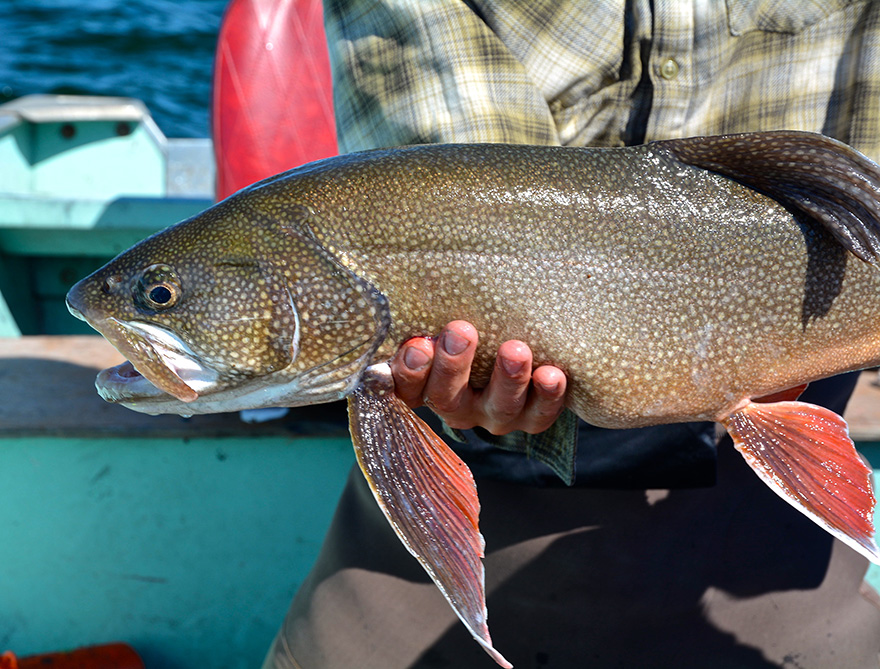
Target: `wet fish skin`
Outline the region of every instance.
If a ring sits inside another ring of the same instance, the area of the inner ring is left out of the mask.
[[[502,666],[509,666],[493,647],[487,630],[476,497],[467,468],[396,397],[384,362],[411,336],[435,334],[451,319],[468,319],[481,333],[472,380],[478,386],[487,382],[497,346],[513,337],[530,343],[536,364],[557,364],[569,376],[568,406],[586,421],[611,428],[706,419],[723,422],[751,466],[778,494],[849,545],[877,562],[880,556],[873,538],[871,472],[858,457],[839,416],[796,401],[794,392],[761,404],[760,398],[827,376],[880,363],[880,168],[848,147],[817,135],[783,132],[716,138],[693,138],[615,150],[491,145],[429,146],[367,152],[314,163],[256,184],[201,214],[142,242],[72,288],[67,304],[125,353],[145,379],[128,367],[103,372],[97,384],[104,397],[143,412],[193,414],[264,406],[309,404],[348,396],[354,449],[379,503],[403,543],[420,560],[475,638]],[[550,457],[563,473],[572,458]]]
[[[587,422],[612,428],[680,420],[717,419],[744,397],[765,395],[799,383],[874,364],[880,356],[875,333],[880,277],[874,268],[843,252],[829,234],[791,214],[779,203],[720,175],[680,163],[650,146],[619,150],[468,146],[403,149],[328,161],[258,185],[177,229],[166,231],[117,260],[116,275],[130,276],[155,257],[166,258],[215,312],[177,310],[152,315],[173,330],[185,331],[196,355],[230,376],[227,386],[281,371],[295,374],[327,362],[317,352],[351,344],[345,338],[358,327],[377,329],[377,315],[357,316],[355,302],[362,297],[375,310],[376,291],[390,301],[391,332],[376,359],[383,359],[409,336],[433,334],[455,317],[474,322],[482,337],[473,381],[486,383],[498,344],[513,337],[530,343],[538,363],[561,366],[571,378],[570,404]],[[297,267],[338,272],[335,262],[370,285],[346,293],[355,303],[308,305],[320,295],[295,277]],[[124,321],[145,318],[122,285],[109,304],[106,295],[78,299],[98,303]],[[294,315],[300,319],[300,350],[292,362],[289,324]],[[221,249],[228,255],[212,264],[200,258],[204,248]]]
[[[560,365],[570,378],[569,405],[586,421],[604,427],[631,427],[663,422],[719,419],[746,397],[758,397],[845,370],[869,366],[878,360],[877,316],[880,311],[880,272],[844,251],[827,232],[793,214],[776,201],[721,175],[683,164],[655,145],[622,150],[503,147],[427,147],[392,152],[315,176],[321,199],[310,202],[308,225],[320,242],[356,274],[364,277],[390,300],[392,326],[389,352],[409,336],[434,334],[455,317],[473,322],[482,337],[473,379],[478,386],[488,381],[498,344],[511,338],[530,342],[537,363]],[[343,191],[323,186],[325,181],[352,185]]]

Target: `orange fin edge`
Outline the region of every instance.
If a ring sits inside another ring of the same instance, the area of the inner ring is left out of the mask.
[[[807,388],[809,384],[805,383],[797,386],[786,389],[782,391],[758,398],[755,398],[751,401],[758,403],[767,403],[765,404],[787,401],[796,401]]]
[[[478,529],[479,502],[473,477],[468,467],[394,392],[394,384],[389,365],[382,363],[367,368],[360,384],[348,398],[349,425],[357,461],[382,512],[406,549],[418,560],[473,637],[501,667],[513,667],[493,646],[488,629],[483,563],[484,541]]]
[[[873,490],[872,471],[855,449],[844,419],[826,408],[802,402],[785,401],[772,403],[751,403],[720,421],[729,432],[737,449],[760,478],[781,497],[844,543],[875,563],[880,564],[880,552],[874,538],[873,514],[876,502]]]

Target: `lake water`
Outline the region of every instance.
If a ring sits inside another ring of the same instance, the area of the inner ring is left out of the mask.
[[[169,137],[207,137],[214,49],[226,0],[1,0],[0,4],[0,103],[28,94],[40,93],[114,95],[138,98],[144,101],[161,129]]]

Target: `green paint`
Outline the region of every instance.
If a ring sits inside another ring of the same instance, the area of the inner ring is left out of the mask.
[[[0,439],[0,565],[0,645],[22,655],[114,640],[128,641],[152,667],[257,667],[281,622],[294,592],[314,561],[353,459],[347,438],[177,439]]]
[[[130,121],[99,120],[82,120],[69,122],[22,123],[0,137],[0,157],[3,161],[0,173],[4,179],[3,192],[49,197],[106,200],[130,195],[163,196],[166,188],[166,166],[162,147],[144,124]],[[124,125],[129,134],[120,135],[118,129]]]
[[[17,337],[21,335],[21,331],[18,326],[1,292],[0,295],[0,337]]]
[[[866,457],[874,468],[874,473],[875,491],[880,485],[880,442],[856,443],[859,452]],[[867,574],[866,579],[876,590],[880,591],[880,565],[871,564]],[[880,521],[879,516],[875,521],[875,529]]]
[[[27,289],[42,278],[32,264],[32,258],[56,257],[76,261],[83,257],[101,257],[90,271],[141,239],[173,223],[189,217],[211,204],[213,165],[207,140],[167,140],[155,125],[143,105],[133,100],[110,98],[29,96],[0,107],[0,264],[17,263],[14,274],[0,265],[0,335],[75,333],[85,331],[71,320],[60,297],[43,298]]]

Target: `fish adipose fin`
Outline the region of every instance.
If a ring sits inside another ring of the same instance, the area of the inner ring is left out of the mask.
[[[666,149],[681,162],[722,174],[768,195],[785,206],[805,214],[824,225],[844,247],[866,262],[880,265],[880,166],[846,144],[819,134],[795,131],[766,132],[680,139],[657,142],[651,146]]]
[[[484,542],[478,528],[479,504],[475,483],[467,465],[395,394],[390,368],[386,363],[368,367],[361,383],[348,399],[349,423],[357,460],[379,505],[398,537],[413,556],[419,561],[478,643],[503,667],[513,667],[494,648],[488,631],[483,566]]]
[[[769,404],[753,402],[721,421],[733,438],[734,444],[760,478],[784,499],[826,529],[834,536],[875,563],[880,564],[880,552],[874,539],[873,514],[875,503],[870,468],[856,451],[843,418],[828,409],[803,402],[785,401]]]

